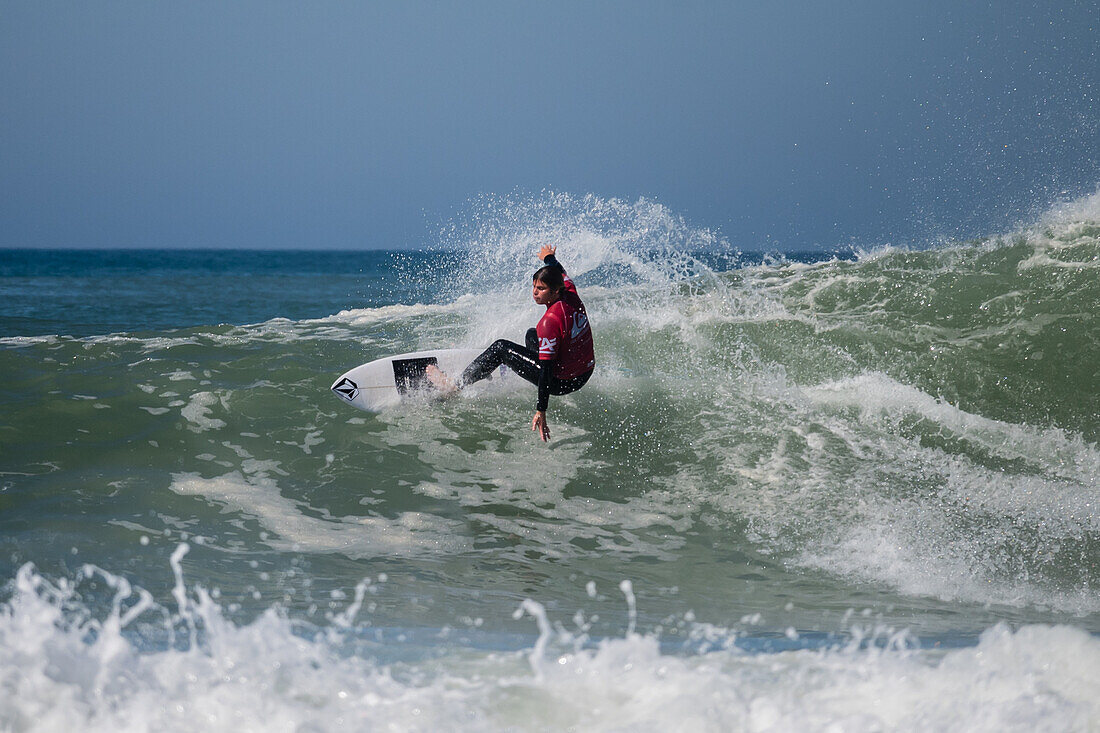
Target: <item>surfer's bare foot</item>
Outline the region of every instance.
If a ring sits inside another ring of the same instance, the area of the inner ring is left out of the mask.
[[[457,391],[457,387],[449,377],[445,374],[434,364],[429,364],[425,370],[425,375],[429,383],[444,396],[450,395]]]

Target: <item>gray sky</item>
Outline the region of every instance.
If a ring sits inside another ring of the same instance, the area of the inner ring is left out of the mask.
[[[441,224],[464,213],[478,194],[553,191],[658,201],[696,226],[715,229],[741,249],[806,249],[905,243],[1004,231],[1057,199],[1093,192],[1100,183],[1100,5],[1096,2],[539,2],[65,2],[0,0],[0,247],[202,247],[388,248],[431,245]]]

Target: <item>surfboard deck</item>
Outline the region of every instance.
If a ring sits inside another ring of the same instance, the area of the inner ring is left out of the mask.
[[[439,392],[428,382],[425,371],[429,364],[433,364],[453,380],[482,352],[472,349],[444,349],[413,352],[381,358],[358,366],[342,374],[331,386],[332,392],[345,403],[369,412],[377,412],[394,407],[409,399],[430,399]],[[510,385],[522,380],[505,367],[501,367],[491,378],[493,382]]]

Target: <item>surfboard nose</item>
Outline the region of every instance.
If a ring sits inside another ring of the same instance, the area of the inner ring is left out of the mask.
[[[352,379],[345,377],[341,377],[330,388],[336,395],[348,401],[352,401],[358,396],[359,392],[358,385]]]

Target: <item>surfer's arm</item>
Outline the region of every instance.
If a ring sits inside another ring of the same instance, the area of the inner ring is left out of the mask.
[[[550,338],[550,332],[546,330],[547,337],[542,341],[551,343],[547,346],[547,358],[543,358],[543,350],[540,344],[539,362],[538,399],[535,414],[532,421],[532,430],[538,433],[544,442],[549,440],[549,430],[546,418],[546,412],[548,406],[551,376],[556,361],[552,355],[553,344],[557,343],[557,338]],[[539,322],[541,328],[544,322]]]
[[[538,398],[536,410],[544,413],[548,408],[550,380],[554,362],[551,360],[540,360],[540,369],[538,385]]]
[[[558,268],[564,275],[565,271],[564,268],[557,260],[555,255],[556,251],[556,247],[551,245],[544,245],[539,252],[538,257],[545,265]]]
[[[539,258],[548,267],[556,268],[561,274],[566,289],[574,294],[577,294],[577,288],[566,272],[562,264],[556,258],[556,247],[549,245],[544,245],[539,252]]]
[[[550,433],[546,417],[546,411],[548,407],[550,378],[555,361],[547,359],[540,359],[540,369],[538,387],[538,400],[535,413],[532,422],[532,428],[544,442],[548,441]]]

